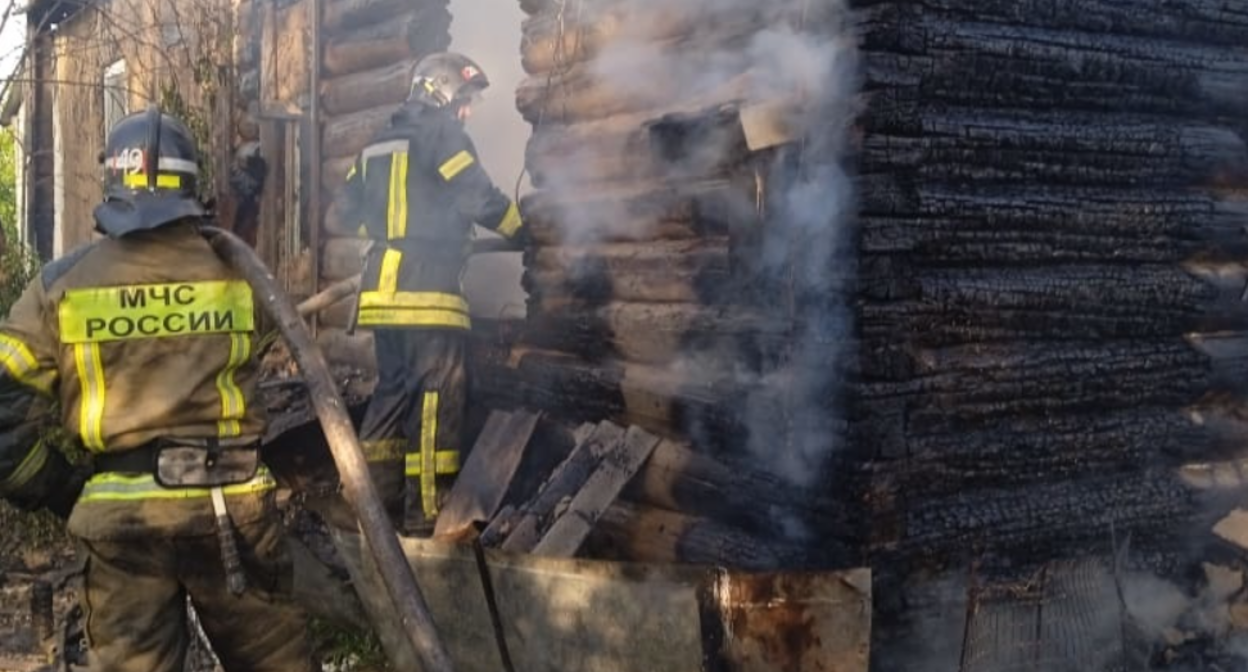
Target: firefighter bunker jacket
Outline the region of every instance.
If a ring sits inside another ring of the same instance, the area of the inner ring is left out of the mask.
[[[251,403],[259,373],[253,356],[255,321],[251,289],[215,255],[194,224],[182,223],[117,239],[102,239],[45,267],[14,305],[0,335],[0,495],[37,507],[64,495],[54,490],[68,487],[64,459],[38,439],[38,415],[58,401],[62,423],[94,457],[96,470],[83,487],[69,521],[70,532],[83,540],[110,541],[214,534],[215,520],[210,488],[166,487],[157,480],[154,463],[125,469],[100,468],[121,456],[137,455],[156,442],[183,439],[247,445],[259,440],[265,422],[261,410]],[[252,478],[222,488],[232,520],[240,526],[271,513],[275,480],[261,464]]]
[[[395,503],[406,475],[409,511],[419,507],[426,524],[437,514],[437,492],[460,468],[460,435],[465,394],[463,333],[470,328],[469,307],[462,293],[462,280],[470,248],[474,222],[514,239],[523,225],[517,206],[494,185],[482,167],[473,144],[459,121],[445,111],[411,104],[399,110],[390,124],[361,152],[348,175],[341,212],[347,213],[349,227],[357,227],[362,236],[385,243],[374,247],[365,263],[357,316],[357,325],[375,332],[379,381],[360,433],[378,488],[389,503]]]

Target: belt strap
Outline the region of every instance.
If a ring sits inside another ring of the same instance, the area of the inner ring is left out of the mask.
[[[157,456],[159,449],[157,442],[150,442],[139,447],[124,451],[109,453],[101,453],[93,455],[93,468],[95,473],[117,473],[150,474],[155,473]]]
[[[93,456],[93,473],[112,473],[155,474],[157,467],[157,462],[160,451],[173,445],[188,445],[164,439],[157,439],[130,450],[106,453],[98,453]],[[245,448],[258,449],[258,443],[245,446],[229,446],[230,449],[240,449]],[[218,445],[214,439],[203,449],[210,450],[217,449]]]

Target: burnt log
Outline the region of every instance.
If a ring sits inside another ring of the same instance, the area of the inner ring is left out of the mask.
[[[503,407],[523,406],[575,421],[600,421],[605,418],[624,425],[635,425],[662,436],[681,438],[693,427],[700,428],[695,448],[716,454],[735,449],[740,451],[749,434],[733,405],[746,397],[746,390],[718,371],[705,367],[688,367],[695,375],[665,367],[615,362],[591,362],[562,353],[522,348],[498,352],[495,345],[476,339],[469,367],[483,403],[496,404]]]
[[[1248,234],[1242,224],[1248,217],[1248,202],[1238,197],[1195,193],[1185,190],[1147,190],[1128,188],[1059,187],[1047,185],[977,185],[973,188],[929,183],[908,185],[892,179],[869,180],[862,181],[862,253],[872,255],[898,255],[917,262],[939,264],[979,264],[1025,262],[1092,262],[1109,259],[1119,262],[1178,263],[1197,257],[1205,260],[1239,258],[1248,251]]]
[[[373,137],[377,132],[384,128],[395,111],[395,105],[386,105],[380,107],[372,108],[330,119],[325,125],[323,135],[323,151],[326,158],[337,158],[352,157],[362,149]]]
[[[542,312],[530,315],[525,331],[526,341],[536,346],[597,359],[611,357],[638,363],[669,364],[687,356],[717,350],[728,351],[741,340],[761,338],[770,331],[774,340],[781,341],[782,328],[767,318],[738,309],[716,308],[695,304],[668,303],[658,304],[632,303],[611,303],[601,307],[585,306],[579,309],[568,305],[552,306],[541,304]]]
[[[450,45],[449,32],[451,17],[444,3],[432,2],[418,8],[413,12],[391,16],[379,22],[350,30],[341,30],[327,38],[324,51],[323,62],[327,75],[338,76],[374,69],[398,62],[418,59],[426,54],[444,50]]]
[[[320,263],[322,280],[332,282],[344,280],[360,273],[363,267],[363,254],[371,241],[355,238],[327,238],[323,246]]]
[[[806,564],[808,552],[799,545],[779,542],[774,539],[751,534],[729,525],[677,512],[623,502],[618,502],[605,511],[594,532],[590,542],[596,553],[624,561],[672,564],[698,564],[725,567],[748,571],[763,571],[801,567]]]
[[[1074,113],[988,112],[972,109],[945,109],[882,111],[869,117],[860,166],[864,173],[907,173],[917,180],[952,183],[1041,183],[1080,186],[1170,187],[1231,185],[1248,178],[1248,151],[1242,138],[1229,128],[1117,114]]]
[[[526,255],[525,289],[544,298],[568,297],[595,303],[611,301],[712,303],[726,291],[729,272],[729,246],[727,238],[710,238],[693,241],[665,241],[648,244],[621,243],[593,246],[540,248]]]
[[[326,113],[331,116],[340,116],[370,108],[387,107],[392,109],[407,98],[411,83],[411,74],[414,61],[400,60],[391,64],[377,68],[353,73],[323,81],[321,87],[322,102]]]
[[[1248,65],[1219,47],[1202,43],[1161,42],[1150,37],[1129,37],[1100,32],[1049,30],[928,16],[901,23],[879,40],[899,45],[900,51],[873,56],[868,77],[876,84],[895,84],[886,97],[888,101],[932,104],[936,102],[987,109],[999,107],[1053,110],[1105,110],[1116,114],[1126,108],[1134,112],[1175,115],[1191,121],[1202,119],[1216,120],[1241,108],[1248,100]],[[906,52],[916,47],[921,56]],[[923,75],[916,77],[916,65]]]
[[[649,182],[635,186],[598,189],[555,189],[540,191],[524,199],[523,203],[526,225],[535,244],[541,247],[568,245],[666,240],[688,240],[707,236],[726,235],[732,228],[757,225],[758,213],[756,186],[753,181],[710,180],[693,182]]]

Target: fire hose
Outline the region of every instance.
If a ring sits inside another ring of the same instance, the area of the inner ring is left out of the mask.
[[[365,459],[344,402],[331,376],[325,359],[296,308],[263,262],[246,243],[228,231],[213,227],[205,227],[201,230],[218,255],[235,269],[249,284],[265,311],[277,325],[305,378],[310,398],[323,429],[340,476],[345,498],[358,519],[366,544],[375,560],[406,634],[427,672],[453,672],[451,660],[437,632],[426,603],[391,525],[368,471]]]

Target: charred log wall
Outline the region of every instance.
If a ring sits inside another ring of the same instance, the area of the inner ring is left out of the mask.
[[[854,399],[853,443],[869,468],[870,552],[882,566],[901,560],[945,562],[981,552],[1038,561],[1055,555],[1110,550],[1111,540],[1176,547],[1191,541],[1191,529],[1206,530],[1210,508],[1175,476],[1185,462],[1223,459],[1243,446],[1244,305],[1248,167],[1242,110],[1248,88],[1248,55],[1235,47],[1248,38],[1248,5],[1186,0],[1175,2],[937,0],[929,3],[863,2],[868,111],[861,121],[861,273],[858,297],[862,380]]]
[[[827,295],[812,303],[810,288],[789,278],[801,263],[818,264],[821,278],[837,265],[827,244],[814,246],[826,259],[802,249],[787,209],[803,163],[836,163],[834,148],[802,144],[797,136],[761,143],[749,120],[765,105],[777,119],[801,125],[830,82],[818,82],[818,93],[803,101],[790,101],[801,87],[775,72],[810,67],[815,59],[771,63],[772,47],[819,51],[839,43],[847,31],[836,2],[792,2],[606,0],[593,2],[521,2],[527,13],[521,57],[530,76],[517,91],[517,107],[534,128],[526,162],[537,191],[523,205],[532,240],[525,257],[528,315],[518,345],[505,361],[476,357],[478,393],[584,420],[610,419],[683,440],[718,459],[781,475],[783,481],[823,502],[830,487],[824,471],[841,429],[832,422],[814,432],[789,401],[799,387],[806,416],[835,417],[835,396],[799,380],[799,368],[832,378],[841,341],[817,354],[820,367],[797,366],[800,333],[809,328]],[[796,511],[773,511],[774,529],[809,529]],[[842,239],[830,211],[819,209],[820,239]],[[833,120],[825,119],[819,131],[843,137]],[[844,534],[817,544],[821,550],[847,541]],[[811,444],[802,456],[797,441]]]

